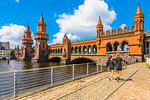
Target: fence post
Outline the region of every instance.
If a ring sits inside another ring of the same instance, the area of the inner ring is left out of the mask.
[[[97,63],[97,74],[99,72],[98,69],[98,60]]]
[[[51,68],[51,86],[53,86],[53,65]]]
[[[102,61],[101,63],[101,73],[102,71]]]
[[[74,63],[73,65],[72,73],[72,77],[73,81],[75,76],[74,75]]]
[[[89,69],[89,64],[87,62],[87,77],[89,72],[88,67]]]
[[[16,97],[16,72],[14,72],[14,96],[12,97]]]

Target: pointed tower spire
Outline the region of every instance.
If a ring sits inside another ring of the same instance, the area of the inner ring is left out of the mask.
[[[98,25],[102,25],[101,19],[99,15],[99,18]]]
[[[29,27],[29,21],[27,21],[27,29],[25,30],[29,31],[30,30]]]
[[[66,38],[68,38],[66,33],[65,32],[64,38],[68,39]]]
[[[42,22],[44,22],[43,15],[43,11],[41,9],[41,15],[40,22],[44,23]]]
[[[138,6],[136,14],[143,14],[141,8],[140,9],[140,4],[138,4]]]

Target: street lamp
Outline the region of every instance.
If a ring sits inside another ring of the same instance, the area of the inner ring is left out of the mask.
[[[126,48],[127,52],[128,52],[127,63],[128,65],[129,59],[129,48]]]

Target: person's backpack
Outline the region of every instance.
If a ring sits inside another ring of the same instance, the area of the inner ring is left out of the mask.
[[[107,63],[107,67],[110,67],[111,62],[109,60]]]

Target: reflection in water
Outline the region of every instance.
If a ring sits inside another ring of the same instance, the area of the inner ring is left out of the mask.
[[[52,62],[54,63],[50,62],[47,62],[33,63],[30,61],[24,61],[10,60],[8,65],[8,61],[6,60],[0,60],[0,72],[14,71],[21,70],[31,69],[38,68],[48,67],[53,66],[57,66],[61,64],[58,63],[56,63]]]

